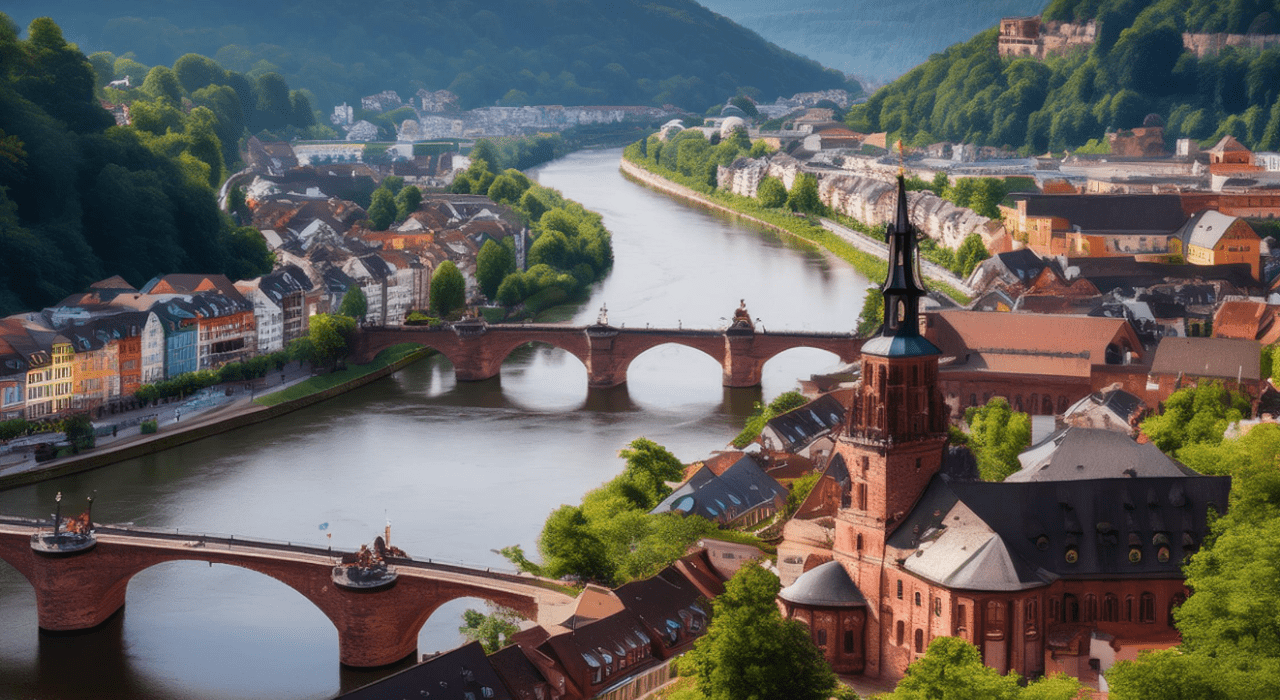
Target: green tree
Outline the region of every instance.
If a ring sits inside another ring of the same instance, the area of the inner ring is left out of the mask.
[[[312,358],[314,362],[331,367],[346,356],[349,351],[349,343],[356,329],[355,319],[339,314],[316,314],[309,318],[309,339]]]
[[[467,639],[480,642],[486,653],[494,653],[509,643],[510,637],[519,631],[518,621],[522,619],[521,615],[514,610],[493,604],[488,602],[488,614],[472,609],[466,609],[463,614],[463,625],[457,629]]]
[[[991,256],[982,240],[981,235],[975,232],[968,235],[957,250],[955,256],[956,263],[953,271],[963,278],[967,278],[980,263]]]
[[[680,664],[682,673],[691,672],[695,675],[697,688],[708,700],[766,700],[777,698],[796,700],[827,700],[837,687],[835,676],[810,638],[808,628],[798,621],[782,618],[775,599],[780,587],[777,577],[753,561],[743,566],[726,585],[724,593],[713,602],[713,621],[704,635]]]
[[[447,317],[456,310],[461,309],[465,302],[465,281],[461,273],[453,262],[447,260],[439,264],[432,276],[429,295],[432,310],[441,317]]]
[[[499,151],[496,145],[490,139],[478,139],[468,157],[474,162],[479,161],[484,161],[489,167],[490,171],[500,169],[502,164],[502,159]]]
[[[855,333],[860,337],[869,337],[883,325],[884,305],[884,300],[880,289],[876,286],[869,286],[864,294],[864,300]]]
[[[821,214],[826,210],[819,198],[816,176],[806,173],[797,174],[787,201],[787,206],[793,211],[811,214]]]
[[[344,295],[339,310],[339,314],[358,321],[362,320],[367,314],[367,299],[365,294],[360,286],[353,284]]]
[[[1013,411],[1004,397],[995,396],[984,407],[972,407],[966,410],[965,417],[970,427],[970,445],[976,457],[981,477],[987,481],[1000,481],[1021,468],[1017,456],[1030,445],[1030,422],[1028,414]]]
[[[396,214],[396,220],[404,221],[413,213],[417,211],[422,201],[422,192],[417,186],[408,186],[401,189],[395,196]]]
[[[371,228],[378,231],[387,229],[395,219],[397,212],[397,207],[395,197],[390,190],[380,187],[372,193],[371,203],[367,213],[368,213]]]
[[[1184,447],[1194,444],[1204,444],[1215,445],[1221,442],[1223,434],[1229,424],[1250,414],[1249,399],[1239,392],[1229,391],[1220,382],[1214,381],[1178,390],[1164,401],[1162,413],[1146,418],[1142,424],[1142,430],[1158,448],[1169,454],[1178,455]]]
[[[142,92],[156,99],[165,99],[169,105],[176,108],[181,106],[183,93],[182,87],[173,71],[166,66],[156,66],[149,71],[141,87]]]
[[[514,250],[491,239],[486,241],[477,255],[476,266],[476,273],[477,283],[482,293],[491,300],[496,300],[499,288],[504,278],[509,274],[515,271],[516,265]]]
[[[596,535],[591,532],[588,522],[581,508],[564,504],[547,518],[538,541],[538,548],[543,560],[541,568],[545,575],[554,578],[568,577],[581,581],[598,581],[608,583],[612,581],[615,567],[606,557],[604,545]]]
[[[785,188],[780,180],[771,176],[767,176],[762,178],[758,186],[757,193],[757,197],[763,207],[774,208],[783,206],[786,202],[787,198],[787,193]]]

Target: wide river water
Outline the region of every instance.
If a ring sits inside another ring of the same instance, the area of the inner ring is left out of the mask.
[[[585,368],[575,357],[547,346],[525,346],[506,360],[500,378],[478,383],[455,383],[450,363],[439,357],[417,363],[389,378],[277,420],[76,476],[0,493],[0,514],[47,518],[59,490],[74,505],[96,490],[95,520],[352,548],[374,539],[389,519],[394,543],[416,557],[506,568],[496,549],[518,543],[532,554],[545,515],[617,474],[623,465],[616,452],[637,436],[650,437],[688,463],[725,447],[755,403],[796,387],[796,379],[835,367],[836,356],[819,350],[792,349],[767,363],[761,389],[724,389],[718,362],[695,350],[669,345],[651,349],[630,365],[627,386],[589,393]],[[13,568],[0,561],[0,698],[327,698],[376,679],[389,671],[343,670],[338,662],[337,633],[324,615],[297,592],[263,574],[227,566],[184,561],[152,567],[130,581],[125,611],[95,631],[63,637],[38,632],[33,589]],[[591,323],[604,303],[612,324],[722,328],[742,297],[764,330],[848,331],[855,325],[867,280],[842,263],[733,218],[708,213],[625,180],[618,171],[619,150],[577,152],[532,171],[534,179],[602,214],[613,239],[616,265],[572,322]],[[461,611],[483,603],[468,598],[444,605],[428,620],[419,637],[420,653],[458,646]]]

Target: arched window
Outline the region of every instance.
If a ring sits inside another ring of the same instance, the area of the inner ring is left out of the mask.
[[[1034,639],[1037,637],[1039,628],[1038,603],[1038,598],[1027,598],[1024,606],[1025,618],[1025,635],[1027,639]]]
[[[903,581],[900,579],[898,579],[896,585],[896,595],[897,599],[903,599],[904,590]]]
[[[1063,612],[1064,616],[1063,621],[1069,623],[1079,622],[1079,606],[1077,598],[1071,594],[1065,594],[1063,597]]]
[[[1061,601],[1056,598],[1049,598],[1049,618],[1051,622],[1061,622]]]
[[[915,606],[920,607],[922,604],[922,598],[921,593],[917,591],[914,595],[914,602]]]
[[[997,640],[1004,639],[1005,633],[1005,603],[1000,601],[989,601],[986,607],[985,632],[985,636],[989,639]]]
[[[1043,396],[1042,414],[1047,415],[1054,415],[1054,410],[1052,397],[1048,395]]]
[[[1086,594],[1084,604],[1084,622],[1089,623],[1095,623],[1098,618],[1097,596],[1093,594]]]
[[[896,642],[899,646],[903,645],[905,637],[905,630],[903,621],[899,620],[896,625]]]
[[[1140,622],[1147,623],[1154,623],[1155,619],[1154,615],[1155,603],[1154,597],[1151,593],[1143,592],[1140,598]]]
[[[1123,622],[1130,622],[1134,621],[1134,598],[1132,595],[1128,595],[1125,600],[1123,614]]]
[[[1119,602],[1117,597],[1113,594],[1108,593],[1104,597],[1102,615],[1102,621],[1107,622],[1119,622]]]
[[[915,648],[915,653],[923,653],[924,649],[924,633],[922,629],[916,629],[914,634]]]
[[[941,597],[936,597],[933,599],[934,603],[934,611],[935,617],[940,617],[942,613],[942,601]]]

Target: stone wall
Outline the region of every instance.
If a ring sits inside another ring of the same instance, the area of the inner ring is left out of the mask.
[[[1211,33],[1186,33],[1182,35],[1184,48],[1196,54],[1197,58],[1201,58],[1218,54],[1224,48],[1228,46],[1256,49],[1260,50],[1280,46],[1280,35],[1266,35]]]

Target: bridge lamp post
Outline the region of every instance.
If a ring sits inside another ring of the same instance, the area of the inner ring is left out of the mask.
[[[92,507],[96,493],[96,489],[87,497],[88,505],[87,509],[88,523],[88,529],[93,531],[92,518]]]
[[[59,534],[60,518],[60,504],[63,496],[60,491],[55,495],[56,508],[54,518],[54,535],[55,537]]]

